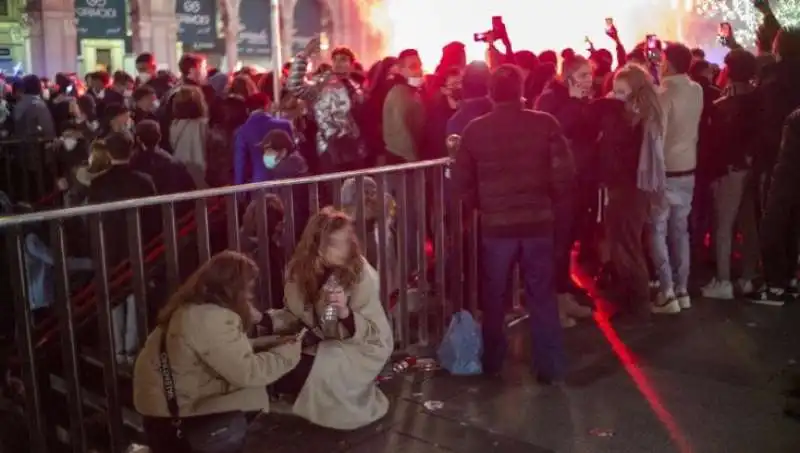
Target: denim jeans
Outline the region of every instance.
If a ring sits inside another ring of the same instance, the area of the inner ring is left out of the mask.
[[[666,293],[671,291],[680,292],[687,292],[690,269],[690,240],[688,228],[688,218],[691,212],[695,179],[694,175],[676,177],[668,177],[666,191],[662,199],[657,202],[652,213],[653,232],[652,243],[652,256],[656,272],[661,285],[662,292]]]
[[[504,319],[506,302],[509,297],[510,281],[514,264],[518,261],[525,290],[526,304],[530,314],[530,324],[532,339],[532,366],[541,377],[549,379],[561,379],[565,372],[565,352],[554,287],[554,245],[551,237],[497,238],[483,236],[482,241],[482,276],[484,357],[483,361],[486,374],[501,370],[507,346],[504,330]]]

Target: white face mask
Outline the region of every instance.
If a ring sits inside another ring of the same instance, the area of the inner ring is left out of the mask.
[[[87,127],[92,131],[98,130],[99,124],[97,121],[92,121],[88,123],[87,122]]]
[[[63,138],[63,144],[64,148],[68,151],[70,151],[74,150],[77,145],[77,139],[73,137],[67,137]]]
[[[46,101],[50,99],[50,91],[46,89],[42,91],[41,98]]]
[[[140,72],[138,75],[138,77],[141,83],[143,84],[148,82],[151,78],[151,74],[147,72]]]
[[[152,109],[153,111],[158,110],[158,109],[160,106],[160,102],[157,98],[153,103],[152,105]]]
[[[414,88],[418,88],[422,86],[425,80],[421,77],[409,77],[408,80],[408,84]]]
[[[127,98],[131,97],[133,93],[133,91],[129,89],[125,89],[123,93],[123,96]]]

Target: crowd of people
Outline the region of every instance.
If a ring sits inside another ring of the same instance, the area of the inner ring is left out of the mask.
[[[506,348],[504,329],[513,266],[519,264],[533,336],[532,366],[542,383],[559,382],[566,372],[562,330],[593,314],[590,297],[571,279],[573,246],[579,244],[578,263],[591,273],[614,307],[613,321],[645,325],[651,314],[677,314],[692,308],[691,263],[713,262],[717,272],[698,292],[706,298],[731,299],[740,296],[760,304],[780,306],[797,298],[798,204],[795,175],[800,169],[800,30],[781,27],[767,6],[761,6],[765,20],[759,29],[756,55],[727,39],[730,50],[721,69],[705,60],[702,50],[650,36],[628,52],[612,24],[607,30],[615,51],[590,47],[587,58],[570,49],[514,52],[509,37],[501,32],[489,39],[489,61],[467,62],[463,43],[448,43],[436,70],[426,74],[417,50],[409,49],[364,68],[350,48],[336,47],[325,62],[316,38],[278,72],[262,74],[246,67],[231,75],[208,67],[203,57],[187,53],[180,58],[178,79],[158,70],[150,53],[136,58],[137,74],[96,72],[79,81],[74,74],[58,74],[51,82],[32,75],[3,82],[2,134],[24,140],[48,140],[59,172],[54,183],[64,207],[450,157],[445,198],[480,213],[479,251],[484,373],[494,375],[501,371]],[[231,452],[241,451],[248,415],[289,394],[294,413],[322,426],[353,430],[385,415],[389,403],[374,381],[393,350],[393,335],[379,296],[376,265],[362,258],[351,221],[354,182],[342,188],[343,212],[328,208],[297,220],[298,245],[288,263],[274,262],[270,277],[280,309],[261,313],[252,306],[260,271],[251,257],[258,246],[256,207],[250,203],[243,216],[243,253],[222,252],[200,267],[164,305],[142,351],[138,351],[133,297],[114,310],[114,341],[119,363],[134,365],[134,399],[154,451],[199,451],[223,430]],[[111,214],[106,221],[106,261],[111,265],[128,258],[126,216]],[[48,284],[43,268],[48,266],[46,234],[35,235],[25,259],[36,285]],[[396,187],[381,195],[370,179],[365,180],[369,218],[390,214]],[[285,200],[270,195],[267,237],[278,247]],[[90,256],[83,223],[69,224],[71,256]],[[141,222],[143,238],[155,237],[163,228],[159,211],[144,209]],[[36,309],[52,304],[53,293],[34,289]],[[402,212],[412,229],[426,212]],[[328,307],[332,307],[333,331],[323,329]],[[740,270],[731,261],[733,247],[741,249]],[[391,257],[403,245],[391,240]],[[323,190],[323,206],[335,198]],[[262,336],[248,340],[255,325]],[[298,204],[309,196],[291,197]]]

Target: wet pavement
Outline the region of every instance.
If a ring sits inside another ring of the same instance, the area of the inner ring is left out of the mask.
[[[800,453],[800,423],[783,417],[783,392],[791,375],[800,372],[796,361],[800,359],[800,303],[780,308],[750,305],[743,302],[696,300],[693,308],[679,315],[656,318],[649,326],[616,328],[601,320],[586,321],[565,333],[571,362],[568,380],[562,387],[540,387],[527,370],[528,341],[524,321],[509,332],[512,339],[508,365],[500,379],[452,377],[441,371],[411,370],[382,384],[392,401],[392,409],[384,420],[355,432],[343,433],[318,428],[290,416],[271,415],[261,417],[254,425],[247,453],[329,453],[333,452],[370,453],[476,453],[493,452],[516,453],[670,453]],[[427,410],[425,402],[441,402],[441,408]]]

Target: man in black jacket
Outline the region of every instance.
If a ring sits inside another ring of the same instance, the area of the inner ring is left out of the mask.
[[[484,370],[488,375],[500,372],[505,354],[504,317],[512,265],[519,258],[529,306],[533,344],[533,366],[541,382],[547,383],[562,379],[565,372],[564,347],[554,287],[554,245],[555,205],[566,196],[573,182],[575,170],[569,147],[557,121],[550,114],[525,110],[522,103],[523,75],[517,66],[503,65],[491,76],[489,92],[496,106],[492,112],[470,122],[463,132],[453,171],[457,189],[468,209],[477,209],[481,215],[483,324],[484,350]]]
[[[88,203],[95,204],[112,202],[152,196],[157,194],[153,180],[148,176],[132,169],[129,163],[132,155],[134,142],[132,135],[128,132],[114,132],[105,139],[112,165],[110,169],[92,180],[88,193]],[[128,239],[127,232],[128,226],[124,210],[105,213],[103,217],[106,250],[106,259],[108,266],[112,268],[128,257]],[[142,209],[143,243],[160,231],[160,223],[158,219],[158,210],[148,209]]]
[[[760,233],[765,287],[752,298],[753,303],[775,306],[782,306],[790,298],[787,291],[796,266],[797,258],[797,245],[800,226],[800,178],[796,175],[800,174],[800,109],[796,109],[784,122],[782,143],[772,173],[772,181],[766,200]]]

